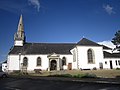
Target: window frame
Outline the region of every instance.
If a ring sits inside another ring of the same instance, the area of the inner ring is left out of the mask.
[[[95,64],[95,55],[93,49],[89,49],[88,48],[87,53],[88,64]]]
[[[63,57],[62,60],[62,66],[66,65],[65,66],[67,65],[66,57]]]
[[[115,59],[116,67],[118,65],[118,61],[116,60]]]
[[[36,66],[42,66],[42,62],[41,57],[37,57],[36,64]],[[40,59],[40,63],[38,62]]]
[[[23,67],[27,67],[28,65],[28,59],[29,58],[25,57],[23,59]]]
[[[105,64],[107,64],[107,61],[105,61]]]
[[[118,65],[120,65],[120,60],[118,60]]]

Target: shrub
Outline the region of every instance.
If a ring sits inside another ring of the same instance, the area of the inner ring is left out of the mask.
[[[95,78],[98,77],[94,74],[91,74],[87,73],[81,78]]]
[[[78,74],[73,76],[75,78],[80,78],[84,76],[84,74]]]
[[[40,74],[41,74],[41,71],[43,70],[39,69],[34,69],[35,73]]]
[[[51,75],[49,76],[56,77],[72,77],[72,75],[68,74],[63,74],[59,75],[61,74],[57,74],[55,75]]]
[[[95,68],[94,66],[93,70],[97,70],[96,66]]]
[[[72,75],[70,74],[63,74],[60,76],[65,77],[72,77]]]
[[[116,68],[116,70],[120,70],[120,68]]]

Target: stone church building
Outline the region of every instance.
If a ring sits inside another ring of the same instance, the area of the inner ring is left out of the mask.
[[[26,42],[26,39],[23,22],[22,15],[21,16],[19,21],[17,33],[15,33],[14,38],[14,44],[12,48],[10,50],[7,57],[7,70],[10,72],[18,70],[25,70],[28,72],[32,72],[37,69],[50,71],[53,70],[68,70],[79,69],[83,70],[88,69],[107,69],[120,68],[120,53],[113,53],[111,48],[98,44],[97,43],[92,41],[85,38],[82,38],[79,42],[75,43],[30,43]]]

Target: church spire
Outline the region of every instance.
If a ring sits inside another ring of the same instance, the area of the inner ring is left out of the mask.
[[[24,43],[25,39],[24,30],[23,19],[22,14],[21,14],[18,25],[17,32],[17,34],[16,32],[14,38],[15,42],[19,42],[17,41],[21,42],[20,41]]]
[[[18,38],[24,39],[22,38],[25,36],[21,35],[24,33],[24,28],[23,23],[22,14],[21,14],[18,26],[18,32],[17,30]]]
[[[18,31],[24,31],[23,22],[22,14],[21,14],[18,26]]]

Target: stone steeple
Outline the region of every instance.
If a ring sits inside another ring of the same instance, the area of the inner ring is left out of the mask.
[[[23,22],[22,14],[21,14],[19,22],[18,27],[17,33],[15,33],[14,38],[15,42],[15,46],[23,46],[23,45],[25,41],[24,27]]]

